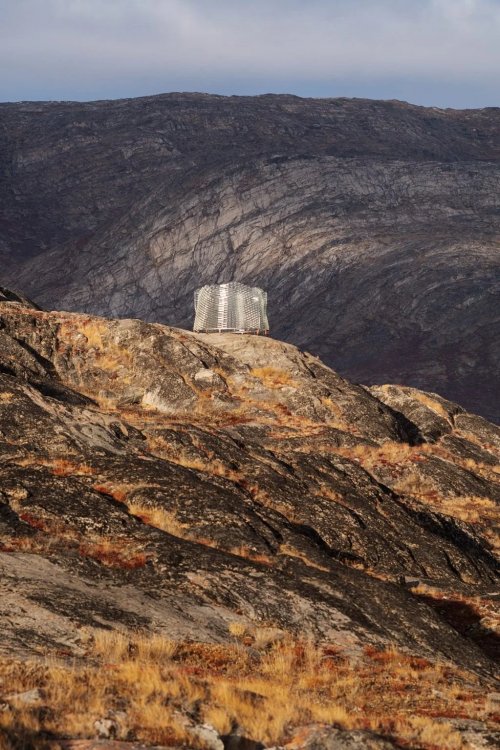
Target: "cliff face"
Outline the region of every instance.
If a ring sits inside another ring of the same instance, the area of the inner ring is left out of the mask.
[[[313,356],[278,340],[246,335],[204,335],[135,320],[117,320],[37,309],[24,297],[0,287],[0,739],[7,748],[46,747],[35,738],[110,737],[200,747],[201,738],[193,720],[214,722],[221,732],[237,720],[251,736],[272,744],[289,738],[292,747],[329,748],[333,739],[346,747],[419,747],[463,747],[459,729],[472,747],[494,747],[493,659],[498,655],[498,616],[496,612],[500,429],[439,396],[403,386],[360,387],[344,379]],[[323,726],[338,722],[345,729],[378,729],[387,739]],[[314,728],[292,742],[291,729],[305,722]],[[460,727],[438,724],[451,715],[460,717]]]
[[[233,279],[260,285],[269,291],[270,321],[274,335],[309,349],[347,376],[366,383],[396,382],[438,391],[491,418],[498,421],[498,286],[500,110],[459,111],[420,108],[400,103],[357,100],[308,100],[277,96],[246,98],[174,94],[113,102],[0,105],[0,203],[0,255],[3,283],[19,286],[42,304],[106,315],[133,316],[188,327],[192,320],[192,293],[198,285]]]

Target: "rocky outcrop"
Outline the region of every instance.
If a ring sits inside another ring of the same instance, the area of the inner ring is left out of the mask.
[[[438,395],[403,386],[362,387],[346,380],[315,357],[281,341],[261,336],[200,334],[135,319],[118,320],[39,309],[23,295],[0,288],[0,744],[10,750],[52,747],[55,742],[66,748],[162,746],[207,747],[250,750],[278,744],[292,750],[335,747],[410,748],[496,746],[497,697],[493,662],[498,656],[498,526],[500,429]]]
[[[0,106],[0,168],[5,178],[0,187],[0,252],[2,283],[19,286],[42,305],[107,315],[138,317],[189,328],[195,287],[231,279],[258,284],[268,290],[273,334],[311,351],[343,374],[366,384],[396,382],[441,393],[498,422],[498,354],[495,348],[498,303],[499,171],[499,109],[462,111],[428,109],[397,102],[337,99],[305,100],[289,96],[225,97],[190,94],[172,94],[117,102],[71,103],[25,103]]]
[[[231,622],[263,623],[333,641],[354,653],[367,643],[394,644],[419,654],[437,654],[487,675],[496,644],[488,607],[498,572],[491,526],[500,496],[497,468],[500,433],[496,427],[435,395],[389,386],[368,390],[343,379],[316,358],[282,342],[263,337],[198,334],[136,320],[111,320],[68,313],[48,313],[25,305],[4,290],[0,308],[0,470],[1,648],[25,652],[43,641],[78,652],[81,625],[156,629],[177,638],[225,641]],[[470,615],[476,628],[467,633],[435,608],[430,593],[425,600],[411,589],[420,581],[432,589],[484,604]]]

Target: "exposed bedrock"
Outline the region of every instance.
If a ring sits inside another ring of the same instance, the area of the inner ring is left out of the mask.
[[[91,103],[29,103],[0,106],[0,252],[2,283],[21,288],[42,305],[114,316],[129,316],[189,327],[193,318],[193,290],[201,284],[237,280],[267,288],[272,334],[315,353],[347,377],[369,384],[394,382],[438,392],[498,422],[499,348],[500,109],[462,111],[428,109],[400,103],[359,100],[304,100],[286,96],[240,97],[172,94],[133,100]]]
[[[411,652],[435,655],[490,676],[498,641],[489,613],[498,579],[496,523],[500,496],[497,471],[500,434],[497,427],[434,394],[398,386],[363,387],[350,383],[313,356],[278,340],[246,335],[204,335],[135,320],[110,320],[86,315],[45,312],[3,289],[0,306],[0,613],[2,620],[0,648],[27,652],[44,643],[78,650],[80,626],[147,628],[178,638],[229,640],[229,624],[236,621],[276,627],[333,642],[355,654],[366,644],[396,644]],[[471,610],[463,630],[414,588],[420,581],[428,590]]]

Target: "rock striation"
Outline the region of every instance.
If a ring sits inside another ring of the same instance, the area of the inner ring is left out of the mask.
[[[498,422],[498,255],[500,218],[500,109],[457,111],[418,107],[403,103],[345,99],[305,100],[290,96],[224,97],[199,94],[170,94],[129,100],[82,103],[25,103],[0,105],[0,255],[2,283],[21,287],[41,304],[94,314],[133,317],[187,327],[192,323],[193,291],[201,285],[236,280],[268,289],[273,335],[313,352],[344,375],[369,384],[392,382],[439,392]]]
[[[31,748],[153,747],[261,748],[285,741],[288,750],[343,747],[450,747],[493,748],[498,744],[495,662],[499,655],[498,578],[499,428],[436,394],[398,385],[363,387],[346,380],[314,356],[284,342],[262,336],[195,333],[137,319],[117,319],[42,310],[23,295],[0,287],[0,745],[8,750]]]
[[[3,289],[0,304],[0,585],[1,650],[31,651],[42,641],[78,651],[80,626],[151,628],[177,638],[225,641],[231,622],[261,623],[334,641],[355,652],[364,644],[394,644],[424,655],[437,654],[487,675],[498,643],[489,618],[474,614],[469,632],[411,590],[419,583],[464,599],[483,596],[486,609],[498,575],[494,526],[500,494],[497,472],[500,430],[485,420],[436,395],[398,386],[362,387],[345,380],[313,356],[275,339],[245,335],[204,335],[135,320],[111,320],[78,314],[45,312]]]

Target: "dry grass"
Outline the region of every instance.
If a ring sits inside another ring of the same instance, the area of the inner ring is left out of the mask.
[[[297,549],[291,545],[286,543],[280,545],[279,550],[279,554],[299,559],[306,565],[325,572],[330,570],[326,567],[322,566],[308,558],[306,554]]]
[[[298,383],[293,379],[289,372],[280,368],[269,366],[251,368],[250,375],[259,379],[266,387],[273,388],[277,388],[285,386],[298,387]]]
[[[393,441],[386,441],[380,445],[374,446],[363,444],[347,447],[343,447],[335,448],[335,452],[360,464],[368,471],[372,471],[380,467],[395,466],[407,461],[416,457],[421,457],[421,447],[415,448],[405,443]]]
[[[335,448],[335,452],[345,456],[360,463],[366,470],[371,471],[386,468],[398,469],[412,464],[417,465],[423,463],[431,456],[440,458],[494,482],[500,481],[500,464],[489,464],[471,459],[464,459],[458,456],[439,443],[426,443],[412,447],[406,443],[394,441],[387,441],[379,445],[373,446],[360,444],[355,446]]]
[[[14,397],[14,393],[12,392],[5,391],[0,393],[0,403],[9,403]]]
[[[273,564],[273,559],[269,555],[259,552],[244,545],[232,546],[228,551],[232,554],[236,556],[248,559],[254,562],[269,566]]]
[[[437,610],[441,619],[449,623],[454,629],[474,641],[494,660],[500,658],[500,614],[497,601],[493,598],[486,596],[468,596],[457,592],[440,590],[424,584],[420,584],[410,590],[412,594]]]
[[[332,489],[324,484],[320,484],[320,489],[313,494],[317,497],[330,500],[345,507],[349,507],[346,501],[340,493]]]
[[[420,501],[434,508],[440,512],[463,521],[477,525],[495,551],[500,551],[500,545],[498,504],[489,498],[467,495],[449,495],[439,491],[430,479],[415,472],[411,472],[392,485],[393,489],[400,494],[409,494],[415,497]]]
[[[137,487],[137,485],[122,483],[105,482],[103,483],[97,483],[92,486],[92,489],[100,494],[105,495],[112,498],[118,502],[124,503],[130,491],[131,491]]]
[[[107,567],[131,570],[144,567],[148,561],[148,557],[140,545],[128,542],[115,537],[101,537],[95,541],[84,542],[80,544],[78,549],[79,553],[82,557],[88,557]]]
[[[76,544],[76,535],[70,535],[66,534],[64,538],[56,537],[51,534],[38,534],[33,536],[20,535],[13,537],[0,537],[0,551],[9,553],[18,552],[36,554],[45,554],[59,551],[63,548],[67,551],[74,550],[82,557],[92,559],[106,567],[117,568],[127,570],[131,570],[143,567],[148,561],[148,556],[142,549],[140,545],[133,545],[123,540],[106,537],[95,537],[91,540],[80,544]]]
[[[113,341],[109,335],[110,331],[109,321],[97,318],[82,320],[78,330],[84,335],[87,341],[87,348],[94,350],[94,356],[96,360],[96,364],[100,369],[114,373],[117,369],[128,368],[132,363],[132,356],[130,352]],[[123,372],[120,377],[122,383],[127,382],[123,377]]]
[[[230,634],[237,638],[242,637],[247,631],[247,627],[245,623],[239,622],[231,622],[228,627],[228,630]]]
[[[221,461],[217,459],[205,458],[201,457],[197,458],[190,457],[183,455],[179,455],[174,459],[170,459],[175,463],[186,468],[205,473],[210,475],[224,478],[239,485],[245,481],[244,474],[239,470],[227,466]]]
[[[376,478],[387,484],[397,493],[409,495],[445,514],[466,522],[476,524],[495,551],[500,551],[500,539],[498,523],[498,505],[493,500],[484,497],[467,495],[455,495],[445,492],[433,482],[431,477],[418,470],[419,465],[425,462],[429,456],[436,456],[493,482],[499,482],[499,465],[489,465],[470,459],[462,459],[456,456],[439,443],[414,446],[392,441],[388,441],[377,446],[363,445],[335,448],[334,451],[358,463]]]
[[[437,489],[431,479],[417,472],[410,472],[394,483],[391,487],[399,494],[409,494],[422,499],[426,498],[431,499],[439,497]]]
[[[94,318],[76,320],[77,328],[86,338],[88,348],[103,349],[104,347],[103,336],[105,333],[107,328],[109,327],[103,319],[95,318]],[[74,331],[71,329],[71,337],[74,337]]]
[[[176,537],[188,540],[192,542],[216,549],[222,549],[236,556],[245,558],[261,564],[269,565],[273,564],[273,559],[267,555],[243,545],[228,547],[220,540],[205,537],[190,529],[190,524],[180,522],[175,511],[153,506],[146,506],[140,503],[127,503],[129,512],[146,524],[155,527]]]
[[[341,407],[330,397],[322,397],[321,402],[327,409],[330,412],[331,416],[327,423],[330,426],[339,429],[344,430],[349,427],[349,423],[345,416]]]
[[[17,459],[15,463],[19,466],[45,466],[56,476],[89,476],[95,474],[96,470],[88,464],[65,458],[45,458],[38,455],[29,454],[29,455]]]
[[[175,458],[178,454],[178,447],[167,440],[161,435],[147,435],[147,449],[150,454],[169,460],[175,460]]]
[[[462,459],[451,454],[439,446],[433,454],[446,460],[454,463],[458,466],[483,478],[491,482],[496,483],[500,483],[500,464],[489,464],[471,459]]]
[[[36,554],[46,553],[56,548],[56,542],[45,537],[21,535],[14,536],[4,536],[0,537],[0,552],[18,552]]]
[[[96,470],[86,463],[73,462],[65,459],[55,459],[51,461],[44,462],[51,470],[54,475],[61,476],[89,476],[95,474]]]
[[[450,418],[446,410],[439,401],[425,394],[418,391],[414,391],[411,396],[444,419],[449,422]]]
[[[204,431],[215,432],[236,425],[252,422],[270,428],[269,438],[276,440],[289,438],[292,433],[307,436],[320,434],[327,426],[345,430],[347,426],[340,409],[333,401],[326,399],[323,405],[332,413],[320,422],[292,412],[287,404],[279,402],[277,394],[275,400],[265,401],[252,399],[246,386],[231,387],[231,394],[235,400],[240,400],[240,406],[226,410],[219,404],[214,408],[209,397],[197,402],[196,408],[189,413],[189,424],[194,427],[198,426]],[[139,408],[128,407],[120,410],[121,418],[143,430],[146,436],[149,453],[183,465],[203,471],[210,468],[210,459],[202,448],[198,456],[188,455],[179,455],[178,445],[173,445],[160,434],[155,434],[156,430],[175,428],[186,423],[186,414],[160,413]],[[350,431],[357,435],[355,428],[349,427]]]
[[[129,503],[128,508],[129,512],[140,519],[147,525],[152,526],[177,537],[186,538],[189,536],[189,525],[181,523],[178,519],[175,512],[161,508],[145,506],[139,503]]]
[[[485,440],[474,433],[462,428],[455,428],[454,434],[476,445],[480,448],[489,452],[500,461],[500,451],[498,443],[496,445]]]
[[[216,458],[212,451],[206,451],[201,444],[197,444],[197,440],[193,439],[193,450],[197,451],[196,455],[181,452],[177,446],[173,446],[161,436],[152,436],[147,439],[148,451],[152,454],[160,457],[185,468],[215,476],[223,477],[231,481],[238,483],[245,479],[242,472],[236,469],[226,466],[223,462]]]
[[[178,647],[176,642],[156,634],[152,634],[146,637],[131,637],[116,631],[104,630],[97,630],[92,633],[92,654],[101,660],[117,663],[129,660],[132,653],[135,661],[168,661],[174,656]]]
[[[5,748],[37,747],[36,740],[28,745],[25,738],[39,737],[41,732],[51,733],[53,737],[94,737],[94,721],[120,710],[118,738],[132,738],[144,743],[200,747],[186,714],[196,706],[199,722],[209,722],[223,734],[237,721],[245,735],[268,744],[299,743],[297,728],[316,723],[337,724],[345,728],[368,728],[383,733],[405,746],[416,746],[429,750],[439,748],[459,749],[465,747],[458,733],[442,719],[462,716],[489,720],[487,700],[476,679],[444,664],[437,664],[390,649],[386,651],[367,648],[363,657],[352,664],[337,647],[293,640],[276,630],[261,639],[254,637],[251,650],[241,645],[215,645],[196,643],[177,643],[157,635],[130,635],[97,630],[89,640],[88,658],[67,665],[48,656],[44,661],[0,660],[0,685],[8,686],[1,698],[38,687],[42,695],[41,704],[29,705],[9,699],[0,715],[0,732]],[[229,627],[235,637],[244,640],[248,629],[234,622]]]
[[[16,509],[21,520],[33,529],[33,535],[0,536],[0,551],[7,552],[24,552],[45,554],[62,551],[77,554],[81,557],[90,558],[107,567],[126,569],[135,569],[143,566],[148,562],[148,558],[141,545],[131,542],[129,538],[91,534],[83,542],[81,529],[72,527],[60,519],[52,516],[36,514],[19,506],[19,502],[11,500],[11,506]]]
[[[483,523],[488,520],[498,524],[499,516],[498,504],[491,499],[479,496],[466,495],[460,496],[445,496],[440,498],[440,505],[447,514],[456,516],[471,523]]]
[[[116,398],[116,383],[119,379],[120,387],[132,382],[134,359],[130,351],[113,340],[112,329],[107,320],[95,317],[90,318],[80,315],[71,315],[61,321],[56,347],[57,355],[65,357],[72,357],[77,368],[79,359],[84,359],[86,363],[94,372],[93,382],[87,380],[85,387],[77,370],[72,376],[73,382],[81,393],[96,401],[100,411],[113,412],[117,411]]]

